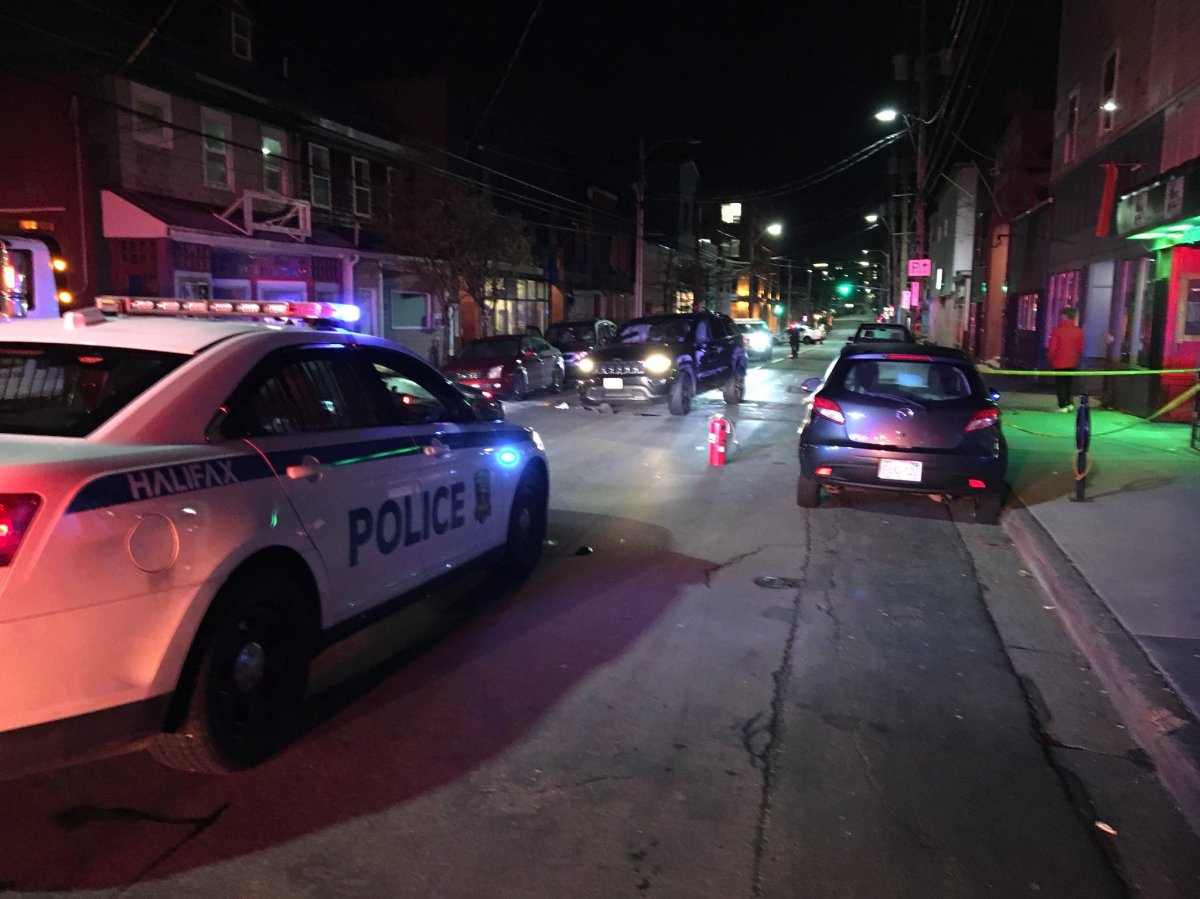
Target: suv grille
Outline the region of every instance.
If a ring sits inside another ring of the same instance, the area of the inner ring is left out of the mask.
[[[642,361],[609,361],[599,365],[599,374],[606,375],[641,375],[644,373]]]

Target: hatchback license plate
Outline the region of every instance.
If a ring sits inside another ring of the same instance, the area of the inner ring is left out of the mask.
[[[607,377],[603,379],[603,388],[607,390],[619,390],[623,388],[623,378],[613,378]]]
[[[880,479],[905,481],[910,482],[920,482],[922,478],[922,462],[905,460],[883,459],[879,463],[878,475]]]

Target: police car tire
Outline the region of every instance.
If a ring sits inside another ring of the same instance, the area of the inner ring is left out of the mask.
[[[727,382],[723,388],[723,396],[724,400],[727,405],[734,405],[740,403],[743,399],[745,388],[745,377],[744,372],[735,369]]]
[[[541,558],[547,528],[548,494],[545,476],[539,470],[530,469],[523,474],[517,486],[510,512],[506,541],[502,558],[496,568],[496,573],[503,577],[515,580],[525,579],[534,570]]]
[[[303,588],[287,570],[256,568],[236,574],[219,594],[194,646],[198,666],[184,723],[175,733],[161,734],[151,743],[151,754],[163,765],[191,772],[220,774],[244,769],[260,763],[285,745],[299,728],[313,650],[313,628],[303,602]],[[237,683],[237,664],[252,644],[263,647],[263,681],[270,693],[249,690]],[[256,718],[247,725],[245,717]]]
[[[690,411],[692,399],[694,392],[690,372],[681,371],[672,385],[668,397],[668,410],[673,415],[685,415]]]

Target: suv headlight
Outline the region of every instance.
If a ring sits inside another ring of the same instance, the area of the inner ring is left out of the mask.
[[[673,364],[671,358],[661,353],[655,353],[647,357],[643,363],[643,367],[646,372],[652,374],[662,374],[670,370]]]
[[[487,374],[487,379],[497,379],[501,377],[503,373],[503,365],[497,365],[488,369]]]
[[[595,368],[595,360],[588,357],[580,358],[576,364],[578,372],[585,375],[592,373]]]
[[[750,348],[757,352],[763,352],[771,346],[771,338],[769,334],[757,332],[750,335],[749,340]]]

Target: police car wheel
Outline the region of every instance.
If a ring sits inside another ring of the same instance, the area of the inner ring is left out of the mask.
[[[506,542],[503,555],[496,572],[502,576],[514,579],[523,579],[531,574],[541,558],[547,527],[548,493],[544,475],[538,470],[529,470],[524,473],[517,487],[510,513]]]
[[[286,571],[253,570],[234,577],[222,590],[193,651],[198,653],[198,666],[185,722],[176,733],[160,735],[150,747],[155,758],[168,766],[194,772],[223,773],[250,767],[266,759],[285,744],[299,727],[312,653],[313,631],[301,602],[303,587]]]

